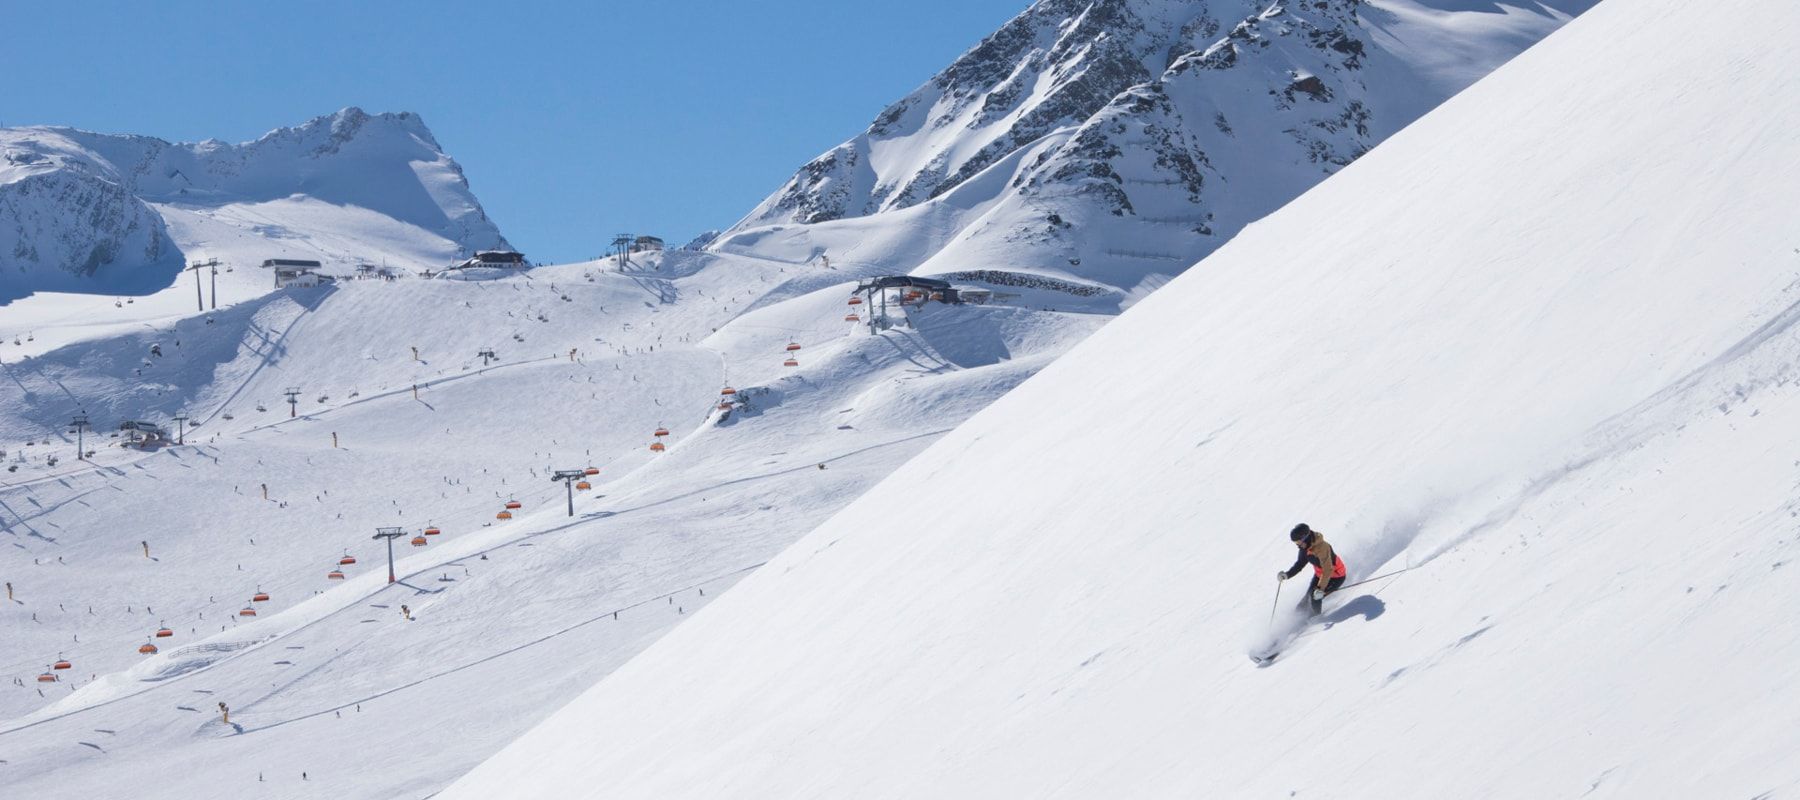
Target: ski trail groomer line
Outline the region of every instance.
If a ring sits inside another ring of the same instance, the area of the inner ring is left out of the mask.
[[[1320,613],[1324,597],[1340,588],[1345,582],[1347,571],[1343,560],[1336,555],[1333,548],[1318,532],[1314,531],[1304,522],[1295,526],[1290,533],[1290,538],[1299,550],[1296,560],[1290,568],[1278,572],[1278,581],[1284,581],[1293,577],[1309,564],[1315,569],[1315,583],[1310,595],[1311,614],[1315,616]]]

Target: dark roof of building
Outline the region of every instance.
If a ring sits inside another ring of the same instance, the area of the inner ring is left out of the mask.
[[[525,263],[525,258],[521,253],[514,251],[481,251],[476,253],[473,260],[485,263]]]
[[[946,281],[928,278],[909,276],[884,276],[871,279],[865,282],[856,289],[858,293],[873,290],[902,287],[923,289],[933,291],[943,291],[951,288],[951,284]]]
[[[262,263],[264,267],[275,267],[280,266],[293,267],[318,268],[322,266],[321,262],[313,260],[279,259],[269,259]]]

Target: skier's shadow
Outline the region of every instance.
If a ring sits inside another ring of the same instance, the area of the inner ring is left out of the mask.
[[[1324,627],[1329,627],[1359,616],[1365,621],[1371,621],[1385,613],[1385,603],[1374,595],[1362,595],[1348,601],[1338,608],[1323,617]]]

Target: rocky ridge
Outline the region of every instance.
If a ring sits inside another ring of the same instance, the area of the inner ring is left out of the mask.
[[[884,112],[861,134],[816,158],[716,242],[730,248],[758,229],[837,223],[949,201],[955,194],[956,232],[940,247],[901,266],[935,272],[1000,266],[1099,281],[1126,290],[1176,274],[1249,224],[1339,170],[1462,87],[1593,4],[1593,0],[1495,4],[1487,8],[1445,0],[1040,0]],[[1460,73],[1418,57],[1419,42],[1442,48],[1446,39],[1464,54]],[[989,170],[1003,171],[1005,180],[975,180]]]

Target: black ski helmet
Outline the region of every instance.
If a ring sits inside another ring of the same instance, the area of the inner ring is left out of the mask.
[[[1303,540],[1310,536],[1313,532],[1306,523],[1301,523],[1294,526],[1290,533],[1290,537],[1291,541],[1298,542]]]

